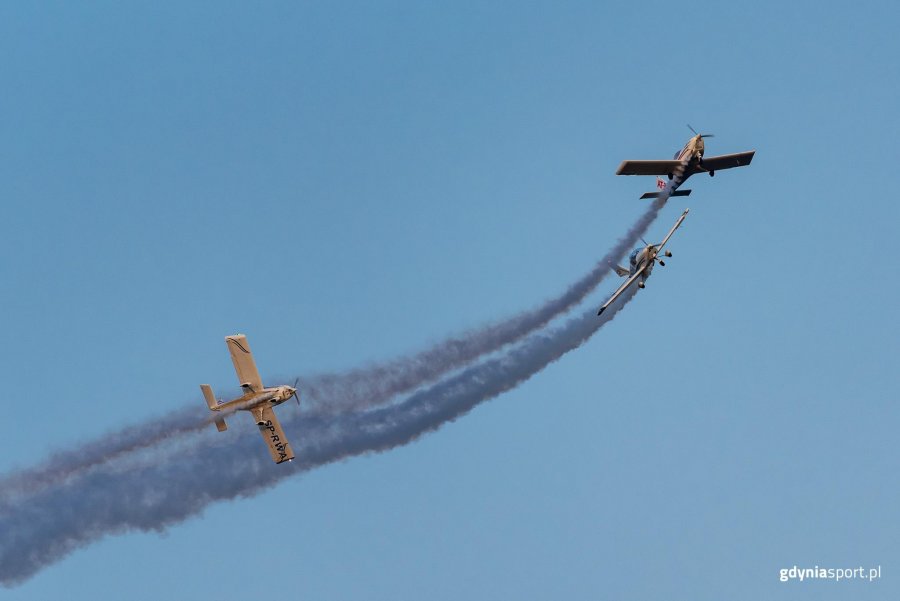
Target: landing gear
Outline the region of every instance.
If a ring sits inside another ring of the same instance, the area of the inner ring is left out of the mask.
[[[638,284],[639,288],[641,288],[641,289],[645,288],[645,283],[642,281],[641,280]]]
[[[664,267],[666,264],[663,260],[659,260],[659,264]]]
[[[673,175],[672,173],[668,173],[667,176],[669,180],[672,180],[673,179]]]
[[[715,171],[711,170],[709,172],[709,176],[712,177],[714,177]]]

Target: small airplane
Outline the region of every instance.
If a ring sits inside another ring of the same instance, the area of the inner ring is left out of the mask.
[[[688,124],[689,129],[695,134],[671,160],[624,160],[616,170],[616,175],[667,175],[669,183],[657,177],[658,192],[648,192],[642,195],[641,199],[689,195],[692,190],[678,190],[678,187],[692,175],[702,172],[708,173],[711,177],[719,170],[750,165],[756,150],[732,154],[704,158],[705,138],[713,137],[713,134],[699,134]]]
[[[642,290],[645,286],[645,281],[649,277],[656,262],[665,267],[665,261],[658,257],[661,255],[667,258],[673,256],[670,251],[661,252],[663,248],[675,231],[681,225],[690,209],[685,209],[661,243],[635,249],[630,256],[630,270],[620,266],[614,266],[613,269],[619,276],[628,278],[615,292],[598,311],[598,317],[629,287],[636,281]]]
[[[273,407],[282,403],[293,397],[300,402],[295,383],[294,387],[284,385],[271,388],[264,388],[245,335],[239,334],[225,337],[241,388],[245,391],[242,396],[231,401],[223,402],[216,399],[210,386],[204,383],[200,386],[210,410],[219,411],[231,409],[250,411],[268,447],[273,460],[277,464],[294,460],[294,454],[275,415]],[[224,417],[218,417],[214,420],[218,431],[226,431],[227,427]]]

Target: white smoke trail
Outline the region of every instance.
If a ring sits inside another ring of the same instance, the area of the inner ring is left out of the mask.
[[[304,398],[318,398],[318,409],[329,414],[378,405],[401,393],[416,389],[463,365],[515,342],[531,332],[542,327],[580,302],[597,286],[610,271],[609,264],[618,261],[641,237],[664,205],[666,198],[660,198],[649,207],[616,246],[589,272],[559,296],[534,309],[497,323],[451,338],[415,355],[340,375],[327,375],[301,379]],[[18,496],[39,490],[52,483],[99,464],[207,427],[213,421],[204,407],[193,409],[185,409],[151,422],[128,427],[108,434],[96,441],[54,453],[38,467],[17,472],[0,479],[0,507]]]
[[[17,497],[34,492],[104,462],[116,459],[124,455],[142,450],[213,426],[214,418],[224,418],[250,406],[247,404],[238,404],[222,410],[213,416],[205,407],[187,408],[169,414],[158,420],[128,427],[107,434],[98,439],[67,450],[54,452],[38,467],[15,472],[0,479],[0,509]]]
[[[386,450],[410,441],[466,413],[476,405],[518,385],[567,352],[580,346],[633,296],[634,290],[624,295],[599,319],[592,309],[552,331],[535,333],[502,355],[473,366],[399,403],[368,411],[333,416],[293,414],[282,420],[295,442],[298,459],[291,465],[274,466],[260,449],[256,434],[226,437],[200,436],[168,456],[156,457],[152,450],[97,464],[39,490],[8,499],[0,508],[0,583],[15,585],[74,550],[103,536],[135,529],[160,531],[198,513],[211,502],[254,494],[287,476],[354,455]],[[657,213],[663,202],[658,202],[610,253],[614,260],[622,256]]]
[[[48,487],[0,510],[0,582],[7,586],[17,584],[78,548],[104,536],[134,530],[161,531],[200,512],[212,502],[253,495],[291,475],[356,455],[387,450],[405,444],[467,413],[473,407],[519,385],[570,350],[578,348],[605,323],[611,320],[635,293],[633,289],[618,300],[602,317],[596,317],[594,307],[552,332],[537,332],[502,356],[475,365],[396,404],[366,412],[339,415],[306,417],[295,414],[284,422],[298,442],[296,462],[275,466],[261,450],[255,433],[230,438],[207,436],[162,460],[133,464],[107,463],[88,470],[58,486]]]
[[[299,380],[305,399],[311,401],[317,412],[336,413],[376,406],[397,395],[417,388],[465,365],[476,359],[497,351],[520,340],[527,335],[545,326],[583,301],[611,272],[610,263],[617,261],[622,257],[611,252],[595,265],[593,269],[568,288],[563,294],[546,302],[538,308],[523,312],[510,318],[450,338],[414,355],[340,374],[322,374]],[[656,217],[671,191],[668,187],[664,192],[665,196],[655,201],[639,219],[631,231],[639,231],[628,243],[629,249],[643,234]]]
[[[567,289],[563,294],[546,302],[539,307],[504,320],[448,339],[414,355],[341,374],[323,374],[300,380],[305,397],[312,401],[319,411],[333,413],[375,406],[396,395],[415,389],[475,360],[516,342],[529,334],[542,328],[580,303],[596,288],[611,271],[610,264],[616,261],[639,240],[677,187],[683,183],[687,161],[682,161],[674,170],[672,179],[622,240],[628,245],[622,253],[616,254],[618,247],[609,253],[588,273]]]

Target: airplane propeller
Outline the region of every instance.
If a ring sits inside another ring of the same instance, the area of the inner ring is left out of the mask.
[[[714,134],[698,134],[698,132],[689,124],[687,124],[687,126],[695,135],[699,135],[701,139],[714,137]]]
[[[300,377],[296,378],[294,383],[292,387],[294,389],[294,393],[292,395],[296,400],[299,407],[300,405],[300,400],[299,396],[297,392],[297,387]]]

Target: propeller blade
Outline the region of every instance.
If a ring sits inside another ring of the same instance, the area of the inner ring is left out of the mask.
[[[691,130],[694,135],[699,135],[701,139],[704,138],[709,138],[714,137],[714,134],[700,134],[689,124],[687,124],[687,127]]]

